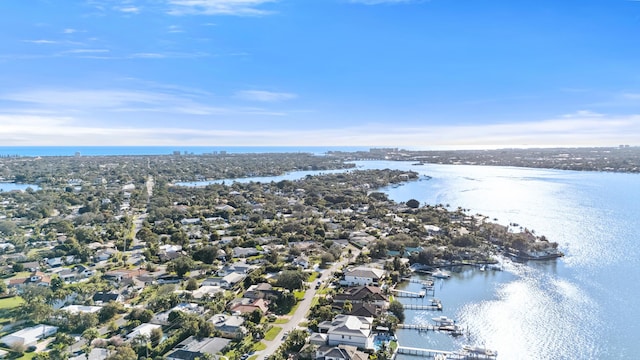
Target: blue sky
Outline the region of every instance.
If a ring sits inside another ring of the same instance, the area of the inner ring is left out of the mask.
[[[640,145],[640,1],[614,0],[541,0],[535,1],[453,0],[0,0],[0,143],[4,145],[166,145],[243,146],[393,146],[409,148],[476,148],[518,146],[614,146],[620,144]]]

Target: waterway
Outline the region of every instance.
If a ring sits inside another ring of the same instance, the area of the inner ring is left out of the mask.
[[[35,191],[39,189],[39,186],[31,184],[24,184],[14,183],[0,182],[0,192],[7,192],[17,190],[23,191],[29,188],[33,189]]]
[[[446,350],[457,350],[464,344],[482,345],[499,351],[499,359],[637,359],[640,352],[640,288],[636,285],[640,275],[640,249],[638,245],[640,230],[640,175],[502,167],[450,165],[413,165],[409,163],[385,161],[356,162],[359,169],[396,169],[417,171],[422,176],[422,180],[382,189],[392,199],[399,202],[415,199],[424,204],[448,204],[451,209],[462,207],[472,214],[481,213],[502,224],[517,223],[559,243],[565,257],[554,261],[521,263],[505,262],[503,271],[481,271],[470,268],[454,269],[451,279],[436,281],[436,296],[442,300],[444,312],[406,311],[407,323],[423,324],[431,322],[432,317],[443,315],[456,319],[468,333],[456,339],[441,333],[400,330],[398,334],[401,345]],[[294,172],[281,177],[234,179],[238,181],[269,181],[292,180],[319,172]],[[420,284],[407,284],[407,290],[418,291]],[[418,299],[405,301],[420,303]],[[412,358],[401,356],[401,360]]]

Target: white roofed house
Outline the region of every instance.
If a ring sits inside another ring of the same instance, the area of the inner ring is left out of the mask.
[[[138,336],[150,336],[153,330],[161,328],[161,325],[154,324],[148,323],[143,323],[135,328],[128,334],[126,336],[127,340],[131,340]]]
[[[331,322],[327,321],[323,322],[318,325],[320,331],[327,334],[327,342],[329,346],[344,345],[354,346],[361,349],[374,349],[372,328],[373,317],[362,317],[347,315],[337,315]]]
[[[385,270],[367,267],[357,267],[352,269],[347,269],[344,273],[344,279],[341,283],[345,285],[353,286],[360,285],[364,286],[367,285],[378,285],[379,283],[384,277],[386,273]]]
[[[58,331],[58,327],[46,325],[37,325],[32,327],[23,329],[0,338],[0,342],[10,347],[17,346],[22,346],[27,347],[36,345],[38,341],[47,337],[53,335]]]

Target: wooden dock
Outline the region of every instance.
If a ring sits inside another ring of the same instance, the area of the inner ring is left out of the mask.
[[[424,286],[422,287],[424,288],[434,287],[434,279],[432,278],[430,278],[426,280],[417,279],[413,278],[408,278],[408,281],[411,283],[418,283]]]
[[[421,348],[415,348],[411,347],[399,346],[396,351],[397,354],[409,355],[421,357],[423,358],[455,360],[464,360],[465,356],[459,353],[454,352],[431,349]]]
[[[417,348],[402,346],[398,346],[391,359],[395,359],[398,354],[413,356],[430,359],[439,360],[494,360],[497,358],[497,354],[487,354],[465,351],[467,350],[455,351],[447,351],[422,348]]]
[[[421,291],[417,293],[415,292],[406,291],[402,290],[391,289],[391,291],[395,293],[397,297],[417,298],[424,298],[426,295],[426,291]]]
[[[439,303],[421,304],[403,304],[403,308],[406,310],[419,310],[438,311],[442,311],[443,309],[442,304],[438,302]]]
[[[421,331],[439,331],[446,332],[455,337],[458,336],[463,335],[463,329],[458,325],[435,325],[427,324],[423,325],[415,324],[398,324],[397,327],[399,329],[405,329]]]

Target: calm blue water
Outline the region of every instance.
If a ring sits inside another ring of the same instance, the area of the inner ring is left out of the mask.
[[[178,186],[183,186],[198,187],[213,184],[230,184],[234,182],[242,183],[257,182],[264,183],[277,182],[285,180],[296,180],[301,179],[309,175],[316,175],[341,173],[349,170],[347,169],[336,169],[338,170],[296,171],[289,172],[282,175],[276,176],[253,177],[243,178],[232,178],[204,181],[184,182],[174,183]]]
[[[469,342],[499,350],[499,359],[637,359],[640,352],[640,288],[636,285],[640,276],[640,259],[638,245],[640,228],[640,175],[499,167],[433,165],[415,166],[403,162],[358,162],[359,168],[389,168],[413,170],[433,178],[429,181],[420,181],[385,190],[395,201],[406,201],[412,198],[431,204],[448,204],[454,209],[459,206],[497,219],[502,224],[516,222],[559,243],[566,255],[562,260],[524,264],[507,263],[503,272],[462,269],[449,280],[439,280],[436,294],[443,302],[445,315],[456,319],[469,329],[470,338],[453,339],[443,334],[401,331],[399,337],[401,345],[454,350]],[[439,314],[422,311],[407,311],[407,318],[413,323],[426,323]]]
[[[34,191],[39,189],[40,188],[36,185],[30,184],[26,184],[8,183],[0,182],[0,192],[7,192],[16,190],[20,190],[22,191],[27,189],[28,188],[32,188]]]
[[[0,146],[0,156],[25,156],[29,157],[42,156],[74,156],[78,151],[80,155],[91,156],[116,155],[166,155],[171,154],[175,151],[191,153],[196,155],[215,152],[225,151],[228,153],[294,153],[303,152],[321,155],[329,151],[364,151],[369,149],[364,147],[231,147],[209,146],[36,146],[32,147],[6,146]]]

